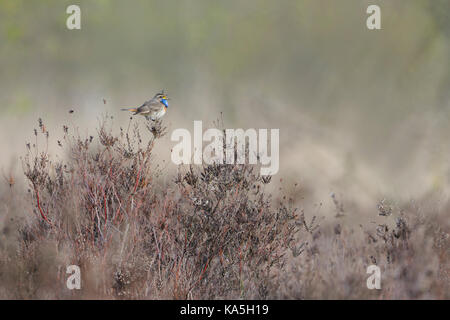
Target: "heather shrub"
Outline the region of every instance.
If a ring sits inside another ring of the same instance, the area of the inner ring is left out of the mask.
[[[3,216],[0,253],[0,298],[34,299],[101,298],[134,299],[393,299],[449,298],[449,245],[448,204],[437,208],[416,202],[401,205],[383,200],[374,204],[373,212],[366,212],[367,222],[358,226],[350,223],[352,216],[363,214],[345,207],[333,192],[330,199],[337,209],[325,217],[321,214],[310,214],[301,208],[301,190],[295,189],[287,197],[281,189],[276,193],[266,192],[272,177],[260,176],[258,166],[219,164],[180,167],[166,183],[160,178],[168,174],[155,160],[152,153],[159,138],[165,135],[166,129],[161,122],[143,125],[130,119],[127,127],[114,132],[111,118],[103,116],[95,135],[83,137],[73,128],[62,126],[62,138],[54,142],[65,154],[57,158],[48,151],[52,138],[40,119],[32,141],[26,145],[27,154],[22,158],[23,169],[29,185],[25,193],[21,191],[8,178],[1,196]],[[374,263],[382,270],[382,290],[369,290],[366,286],[366,268]],[[71,264],[81,268],[82,290],[68,290],[66,286],[66,268]]]
[[[189,298],[268,298],[274,270],[282,268],[286,251],[295,247],[295,238],[301,226],[293,208],[282,204],[274,207],[269,196],[262,191],[270,179],[259,175],[255,167],[248,165],[223,165],[216,164],[181,168],[171,184],[162,188],[155,183],[161,171],[152,162],[152,151],[155,141],[165,133],[161,123],[146,127],[151,139],[144,138],[137,123],[132,122],[116,136],[108,128],[109,119],[106,117],[101,121],[97,136],[84,138],[70,134],[69,127],[63,126],[64,137],[57,145],[66,149],[67,155],[64,160],[53,161],[48,153],[49,133],[40,119],[39,130],[35,130],[36,142],[27,146],[29,152],[23,160],[24,172],[29,181],[34,219],[20,230],[22,252],[36,252],[41,243],[55,243],[57,256],[65,249],[66,259],[89,270],[91,279],[97,273],[98,278],[85,282],[85,292],[94,292],[99,296],[112,294],[118,297]],[[38,136],[45,141],[44,151],[40,149]],[[54,265],[55,276],[59,266]]]

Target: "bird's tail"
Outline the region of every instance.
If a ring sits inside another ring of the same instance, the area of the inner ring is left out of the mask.
[[[122,108],[121,111],[124,111],[137,112],[137,109],[135,108]]]

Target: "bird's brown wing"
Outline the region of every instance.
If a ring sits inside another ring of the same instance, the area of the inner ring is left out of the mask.
[[[162,106],[162,105],[158,100],[154,99],[153,99],[149,101],[148,101],[144,104],[149,112],[151,114],[155,113],[161,110]]]
[[[149,108],[146,104],[145,102],[143,105],[136,109],[135,115],[136,114],[146,114],[150,113],[150,109]]]

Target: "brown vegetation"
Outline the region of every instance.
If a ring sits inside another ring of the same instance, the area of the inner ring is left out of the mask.
[[[385,222],[373,223],[369,220],[358,228],[344,225],[338,218],[344,214],[344,209],[333,193],[332,199],[336,205],[336,217],[328,221],[294,208],[292,198],[281,197],[279,202],[265,192],[265,186],[271,182],[269,178],[260,176],[255,167],[248,165],[209,165],[184,167],[164,186],[159,179],[164,172],[153,160],[152,149],[158,138],[166,132],[161,123],[146,127],[153,138],[145,138],[137,125],[132,122],[116,136],[108,127],[109,118],[104,117],[96,136],[84,138],[63,126],[64,138],[56,143],[67,152],[64,160],[53,160],[48,153],[49,133],[40,119],[34,143],[27,144],[27,154],[22,160],[25,174],[29,182],[28,193],[23,194],[10,182],[2,195],[3,208],[0,241],[0,298],[23,299],[111,298],[140,299],[303,299],[329,298],[346,299],[419,299],[424,298],[449,299],[449,242],[448,207],[424,214],[422,206],[412,203],[399,208],[385,201],[380,202],[373,216]],[[366,286],[366,267],[372,264],[380,266],[382,273],[382,290],[369,290]],[[73,264],[80,266],[82,274],[82,290],[66,289],[66,267]],[[26,212],[27,219],[17,222],[16,213],[22,209]]]

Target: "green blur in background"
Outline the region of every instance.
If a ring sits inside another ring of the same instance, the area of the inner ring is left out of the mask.
[[[181,97],[187,95],[198,80],[209,84],[218,103],[233,109],[240,107],[233,103],[233,97],[238,87],[251,88],[299,108],[312,109],[324,116],[341,108],[350,108],[381,115],[385,111],[397,116],[418,108],[442,109],[448,107],[450,79],[449,56],[450,21],[450,2],[446,0],[422,1],[411,0],[397,1],[324,0],[304,1],[113,1],[106,0],[71,1],[52,1],[0,0],[2,112],[27,112],[26,97],[32,96],[43,86],[50,88],[54,94],[68,99],[95,84],[117,94],[122,90],[148,88],[149,94],[163,86]],[[366,9],[369,4],[378,4],[382,11],[382,31],[370,31],[365,27]],[[72,32],[66,28],[66,7],[71,4],[79,4],[82,12],[82,30]]]

